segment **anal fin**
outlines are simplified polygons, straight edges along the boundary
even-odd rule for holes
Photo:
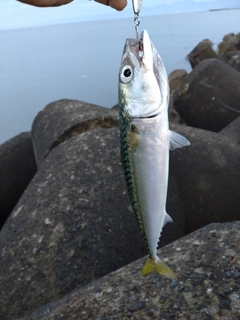
[[[129,212],[134,213],[131,205],[128,206],[128,211],[131,211]]]
[[[172,223],[173,221],[173,220],[165,211],[165,214],[163,226],[168,223]]]

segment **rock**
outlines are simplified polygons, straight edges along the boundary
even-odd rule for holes
[[[94,128],[101,127],[107,128],[115,126],[118,126],[118,113],[114,110],[94,105],[79,101],[64,99],[66,100],[60,100],[49,104],[41,111],[39,113],[35,119],[32,128],[32,135],[35,154],[38,167],[50,151],[58,145],[75,135]]]
[[[228,58],[228,60],[234,56],[237,56],[235,55],[240,56],[240,50],[233,50],[235,51],[230,51],[226,53],[226,55]]]
[[[179,87],[174,91],[173,98],[174,107],[187,125],[208,130],[217,132],[221,130],[239,116],[240,108],[239,100],[240,102],[240,73],[218,59],[206,59],[199,64],[183,81]]]
[[[212,48],[213,43],[208,39],[206,39],[202,41],[187,55],[187,58],[189,61],[193,69],[202,61],[206,59],[213,58],[219,58],[215,51]]]
[[[187,75],[188,74],[186,70],[182,69],[178,69],[173,71],[168,75],[169,87],[170,85],[170,92],[174,91],[180,84],[182,81]]]
[[[235,69],[240,72],[240,54],[236,55],[232,56],[232,57],[228,62],[229,65]]]
[[[224,54],[229,51],[237,50],[236,49],[236,48],[235,44],[231,41],[223,41],[218,44],[218,48],[217,52],[219,55]]]
[[[191,232],[203,226],[212,222],[221,222],[234,221],[239,219],[240,203],[238,195],[240,194],[240,148],[236,141],[227,134],[220,134],[175,124],[170,124],[170,129],[183,135],[191,142],[190,146],[170,152],[170,173],[176,180],[185,211],[186,229],[186,233]]]
[[[184,122],[182,118],[180,116],[176,110],[173,105],[173,94],[171,94],[170,97],[169,101],[168,114],[169,121],[174,123],[183,124],[184,124]]]
[[[36,164],[34,156],[32,143],[31,136],[29,132],[24,132],[11,139],[0,145],[0,175],[1,179],[0,188],[0,229],[13,209],[29,183],[36,172]]]
[[[168,213],[173,219],[173,223],[169,223],[165,225],[161,234],[161,236],[159,244],[159,248],[164,246],[185,235],[185,223],[184,208],[182,202],[180,198],[180,195],[176,181],[173,176],[169,176],[168,188],[167,199],[166,210]]]
[[[222,130],[219,133],[223,135],[223,136],[228,138],[232,142],[240,145],[240,116],[237,118],[226,127]]]
[[[119,128],[113,128],[107,129],[97,128],[72,137],[52,150],[41,164],[37,173],[23,195],[0,233],[0,320],[13,319],[25,315],[41,305],[61,297],[74,289],[85,285],[145,255],[147,251],[144,244],[134,216],[128,209],[129,204],[119,156]],[[184,220],[176,184],[171,178],[169,194],[170,198],[167,208],[174,221],[163,234],[160,244],[164,245],[184,235]]]
[[[234,68],[238,71],[240,71],[239,65],[240,55],[240,50],[233,50],[235,51],[230,51],[225,53],[227,54],[221,55],[222,62],[223,60],[224,62],[229,64],[230,66]]]
[[[240,222],[222,224],[213,223],[159,250],[159,255],[170,265],[177,275],[178,282],[172,283],[167,279],[154,273],[144,278],[139,274],[146,258],[142,258],[125,267],[114,272],[84,288],[79,289],[60,299],[38,309],[21,320],[39,320],[46,319],[57,320],[61,319],[82,320],[94,319],[109,320],[119,320],[128,319],[137,320],[142,319],[146,320],[159,319],[227,319],[231,320],[239,318],[240,292],[240,279],[233,279],[239,273],[240,239]],[[225,272],[231,272],[233,276],[227,277]]]
[[[228,34],[223,37],[223,41],[229,42],[234,44],[235,49],[238,50],[240,49],[240,33],[239,33],[235,35],[234,33],[230,33]]]
[[[224,36],[222,40],[224,41],[228,41],[236,35],[233,33],[229,33],[225,35]]]
[[[237,50],[240,50],[240,32],[236,34],[235,37],[238,38],[238,42],[235,47],[236,47]]]
[[[222,60],[223,61],[227,63],[228,59],[228,55],[232,52],[234,52],[231,50],[238,50],[240,49],[239,44],[240,46],[240,38],[237,33],[236,35],[233,33],[229,33],[223,37],[223,41],[218,44],[217,54],[218,52],[218,54]]]
[[[118,112],[119,107],[117,103],[116,105],[114,105],[111,109],[117,110]]]

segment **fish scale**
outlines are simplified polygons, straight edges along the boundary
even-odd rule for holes
[[[131,126],[130,122],[125,119],[123,109],[124,111],[124,105],[119,104],[119,118],[120,130],[121,152],[121,157],[122,163],[124,170],[125,178],[131,205],[133,212],[136,218],[141,232],[146,246],[149,249],[145,231],[144,228],[143,222],[139,208],[139,204],[137,199],[136,188],[134,181],[134,174],[133,163],[131,153],[130,143],[129,136],[130,126]]]

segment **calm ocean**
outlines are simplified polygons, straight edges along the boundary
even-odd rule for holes
[[[132,18],[127,19],[83,22],[78,23],[30,28],[1,31],[0,36],[1,49],[0,54],[0,143],[23,131],[29,131],[34,117],[50,102],[64,98],[80,100],[107,107],[111,107],[117,103],[117,89],[118,71],[125,38],[135,36]],[[186,55],[203,39],[208,38],[213,41],[216,46],[227,32],[240,32],[239,17],[240,10],[219,11],[176,14],[164,16],[141,17],[141,28],[147,29],[154,44],[158,50],[165,64],[168,73],[177,68],[184,68],[190,72],[189,64],[185,59]]]

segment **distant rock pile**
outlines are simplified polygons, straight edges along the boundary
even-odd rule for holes
[[[183,69],[173,71],[169,75],[169,81],[171,93],[170,114],[169,113],[170,121],[181,123],[185,122],[189,126],[217,132],[221,130],[240,115],[239,95],[240,71],[240,33],[236,34],[232,33],[224,36],[222,41],[218,46],[217,53],[212,48],[213,43],[208,39],[203,40],[189,53],[187,57],[193,69],[189,74]]]
[[[0,146],[1,179],[0,194],[0,216],[2,223],[8,218],[0,233],[0,320],[12,320],[22,317],[26,320],[35,319],[145,319],[238,319],[240,312],[240,269],[239,260],[240,224],[234,221],[240,220],[240,102],[239,44],[240,34],[230,34],[224,37],[217,53],[213,50],[210,40],[204,40],[187,56],[194,70],[188,74],[183,70],[176,70],[169,75],[171,94],[169,113],[171,129],[184,135],[191,143],[190,147],[173,151],[170,155],[170,171],[167,210],[175,222],[165,227],[161,237],[159,253],[177,274],[178,282],[170,283],[155,273],[143,279],[139,273],[144,259],[134,262],[146,254],[146,249],[133,214],[128,209],[129,204],[119,154],[118,112],[117,107],[109,109],[73,100],[61,100],[49,104],[35,118],[31,133],[24,133]]]

